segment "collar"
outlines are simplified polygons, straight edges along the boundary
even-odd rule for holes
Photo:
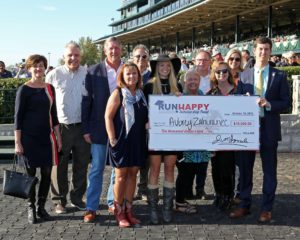
[[[105,64],[105,66],[107,70],[116,70],[110,65],[109,64],[107,61],[107,58],[105,58],[105,62],[104,60]],[[118,71],[123,64],[122,60],[121,59],[120,64],[117,70]]]
[[[81,67],[80,64],[77,70],[73,71],[69,69],[66,65],[63,65],[63,66],[67,72],[71,73],[75,73],[79,71]]]
[[[254,70],[255,72],[259,72],[261,69],[264,73],[264,71],[269,71],[270,65],[268,64],[262,68],[258,68],[257,66],[254,66]]]

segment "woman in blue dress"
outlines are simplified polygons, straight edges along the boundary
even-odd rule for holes
[[[119,227],[127,227],[140,224],[140,221],[134,217],[132,210],[132,203],[136,185],[136,178],[138,170],[145,165],[147,151],[146,142],[146,124],[148,120],[148,110],[146,100],[141,89],[142,81],[140,73],[137,66],[133,63],[125,63],[117,76],[117,88],[109,98],[105,114],[105,122],[109,140],[108,155],[111,166],[115,168],[114,203],[115,208],[114,213]]]
[[[55,92],[53,86],[44,82],[45,71],[47,67],[47,60],[44,56],[38,55],[31,55],[26,62],[26,69],[32,74],[32,78],[23,85],[19,87],[16,98],[15,107],[15,154],[22,155],[26,158],[28,163],[26,167],[29,175],[36,176],[36,168],[40,168],[41,173],[41,177],[38,191],[37,214],[42,220],[48,220],[50,216],[45,209],[45,205],[50,186],[51,178],[51,171],[52,165],[58,163],[58,152],[61,148],[61,140],[55,102]],[[32,188],[28,202],[28,222],[32,224],[36,222],[36,196],[35,188]]]

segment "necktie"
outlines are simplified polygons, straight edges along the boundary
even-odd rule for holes
[[[261,69],[259,70],[259,74],[258,81],[256,83],[255,89],[256,95],[260,95],[258,96],[263,97],[264,90],[263,87],[263,70]],[[260,106],[259,115],[260,117],[264,117],[264,109],[261,107]]]
[[[261,70],[259,70],[259,74],[258,81],[256,83],[255,89],[256,95],[260,95],[258,96],[263,97],[263,71]]]

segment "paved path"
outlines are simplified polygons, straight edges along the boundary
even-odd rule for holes
[[[51,221],[30,225],[27,224],[27,214],[25,205],[25,201],[2,195],[2,185],[3,169],[9,167],[9,164],[0,164],[0,178],[1,182],[0,205],[0,239],[20,239],[24,240],[31,239],[70,239],[74,240],[78,239],[82,240],[87,239],[124,239],[128,240],[133,239],[154,239],[214,240],[300,240],[300,154],[279,154],[278,173],[279,182],[278,186],[276,202],[274,209],[274,220],[269,225],[262,225],[257,223],[261,193],[261,186],[262,178],[260,161],[258,157],[255,165],[254,202],[252,209],[252,214],[241,220],[232,220],[227,217],[227,213],[220,212],[211,205],[213,200],[193,200],[192,203],[197,205],[199,213],[192,216],[179,213],[174,214],[174,223],[167,225],[160,224],[156,226],[148,225],[147,207],[145,202],[140,200],[135,202],[136,213],[143,223],[142,228],[135,228],[121,229],[117,227],[113,216],[109,215],[105,203],[105,199],[110,172],[110,168],[106,168],[104,180],[104,193],[101,199],[100,214],[95,223],[87,224],[83,223],[82,218],[83,212],[77,211],[71,207],[68,208],[69,212],[63,215],[57,215],[53,212],[50,213],[53,217]],[[209,194],[213,192],[210,170],[209,168],[206,190]],[[47,203],[47,209],[52,212],[53,208],[49,200]]]

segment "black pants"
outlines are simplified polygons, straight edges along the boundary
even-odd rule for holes
[[[235,167],[235,163],[234,152],[232,151],[218,151],[215,156],[211,158],[212,172],[213,183],[216,195],[225,195],[231,197],[233,197],[234,191],[234,187]]]
[[[188,192],[187,190],[192,188],[193,184],[194,177],[197,172],[199,172],[199,168],[201,168],[202,164],[207,164],[207,162],[203,163],[188,163],[182,162],[178,163],[177,161],[176,165],[178,169],[178,173],[176,181],[176,202],[181,203],[185,202],[186,195]]]
[[[51,171],[52,167],[50,166],[48,167],[41,167],[40,170],[41,174],[41,178],[39,183],[38,194],[38,205],[44,205],[46,201],[50,187],[51,179]],[[36,201],[36,193],[35,186],[31,191],[29,200],[29,205],[34,206]],[[27,173],[32,176],[35,176],[36,174],[36,169],[38,168],[27,168]]]

